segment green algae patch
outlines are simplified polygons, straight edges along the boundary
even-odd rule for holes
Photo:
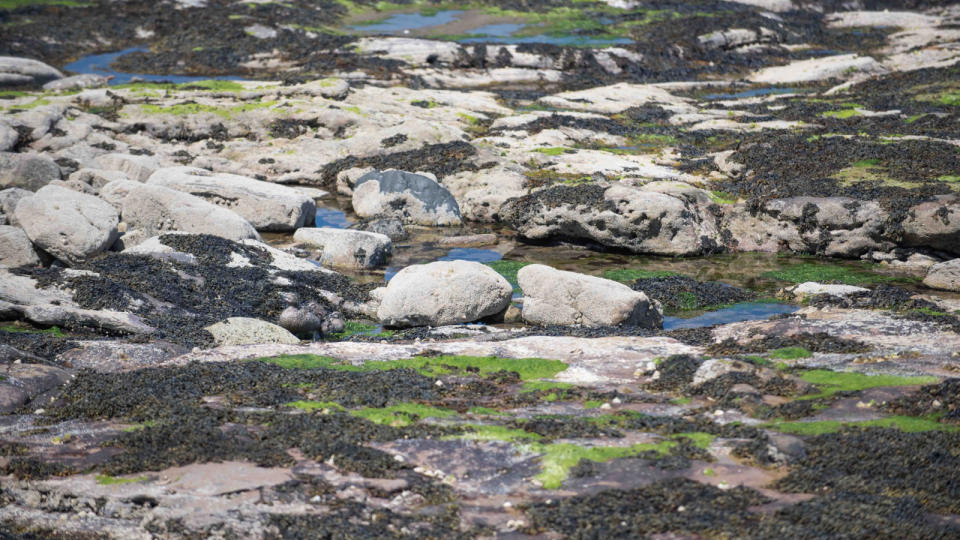
[[[477,407],[473,407],[468,410],[468,413],[473,415],[490,416],[507,416],[508,414],[506,412],[490,408],[478,406]]]
[[[66,337],[66,334],[59,327],[55,326],[45,329],[36,329],[26,328],[15,325],[0,325],[0,331],[4,332],[13,333],[47,334],[54,337],[61,338]]]
[[[461,372],[473,373],[482,376],[504,371],[516,372],[522,380],[530,380],[552,377],[568,368],[563,361],[534,358],[507,359],[494,357],[449,356],[419,357],[386,361],[368,361],[361,365],[354,365],[329,357],[314,355],[283,355],[257,360],[292,369],[328,369],[363,372],[380,371],[396,369],[413,369],[423,375],[433,377]]]
[[[811,352],[805,348],[801,347],[785,347],[770,351],[769,356],[770,358],[783,360],[807,358],[812,356]]]
[[[524,392],[552,391],[557,390],[567,390],[572,388],[575,386],[568,383],[545,381],[528,381],[523,384],[521,391]]]
[[[649,270],[637,268],[622,268],[606,270],[601,274],[603,278],[626,283],[631,283],[639,279],[648,279],[668,277],[679,275],[678,273],[669,271],[653,270]]]
[[[246,90],[246,87],[238,82],[226,80],[203,80],[201,81],[183,83],[175,86],[180,90],[206,90],[214,92],[240,92]]]
[[[831,118],[843,119],[847,119],[856,116],[860,116],[864,114],[862,112],[854,108],[849,108],[851,109],[846,109],[830,111],[825,112],[821,114],[821,116]]]
[[[519,429],[496,425],[487,425],[471,424],[463,426],[470,430],[460,435],[447,438],[456,439],[486,441],[499,441],[512,442],[520,440],[538,440],[543,437],[538,434]]]
[[[498,261],[484,263],[505,278],[514,287],[514,292],[519,293],[520,290],[517,279],[517,274],[520,269],[533,263],[510,260],[500,260]]]
[[[738,196],[726,192],[718,191],[710,191],[709,196],[712,202],[723,205],[732,205],[738,203]]]
[[[888,275],[872,272],[870,265],[863,263],[847,265],[839,265],[827,263],[799,263],[774,271],[768,271],[761,275],[765,278],[793,283],[815,282],[826,283],[830,282],[853,285],[875,284],[893,282],[915,282],[916,278]]]
[[[185,116],[208,113],[216,115],[228,119],[240,114],[256,110],[270,108],[278,103],[274,101],[246,103],[230,107],[199,104],[200,103],[184,103],[167,106],[163,106],[151,104],[141,104],[140,107],[143,112],[147,114],[163,114],[177,116]]]
[[[904,416],[893,416],[874,420],[844,422],[840,421],[790,422],[775,422],[766,426],[773,430],[791,434],[812,436],[835,433],[847,428],[857,427],[861,428],[874,427],[894,428],[906,432],[947,431],[960,431],[960,426],[950,426],[942,424],[930,418],[923,418]]]
[[[413,403],[405,403],[383,408],[366,408],[349,411],[349,414],[378,424],[396,427],[405,427],[411,425],[424,418],[446,418],[457,415],[456,411],[448,409]]]
[[[865,390],[870,388],[904,386],[928,384],[936,383],[939,378],[931,376],[919,376],[869,375],[853,372],[837,372],[826,370],[810,370],[801,374],[800,378],[806,382],[817,385],[821,391],[816,394],[803,395],[798,398],[803,400],[824,398],[839,392],[852,392]]]
[[[0,0],[0,10],[13,10],[26,7],[52,6],[71,7],[86,7],[92,5],[91,3],[72,0]]]
[[[334,402],[310,401],[295,401],[284,404],[287,406],[310,412],[315,411],[319,411],[327,413],[331,412],[344,411],[344,407]]]
[[[570,151],[570,153],[575,153],[575,150],[562,147],[550,147],[546,148],[537,148],[532,151],[551,156],[557,156]]]
[[[119,485],[144,482],[149,479],[145,476],[134,477],[128,478],[114,477],[109,475],[101,474],[96,476],[96,482],[100,485]]]
[[[615,447],[585,447],[570,443],[542,444],[534,444],[528,445],[527,449],[533,452],[545,454],[541,459],[542,471],[535,477],[545,489],[558,489],[569,475],[570,469],[582,460],[598,462],[606,462],[618,458],[637,456],[647,452],[655,452],[662,456],[666,456],[677,443],[673,441],[662,441],[658,443],[640,443],[629,446]]]

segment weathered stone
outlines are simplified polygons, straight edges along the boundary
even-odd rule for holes
[[[392,242],[387,236],[380,234],[355,230],[331,228],[300,228],[294,234],[294,241],[321,248],[322,252],[320,262],[327,266],[347,268],[369,268],[384,265],[390,255],[392,248]]]
[[[738,361],[722,359],[710,359],[703,362],[698,368],[695,373],[691,384],[697,386],[710,381],[728,373],[741,372],[749,372],[753,371],[750,365]]]
[[[107,85],[109,81],[108,77],[94,74],[82,74],[55,80],[42,85],[45,91],[61,92],[91,88],[99,88]]]
[[[94,169],[88,168],[83,168],[74,172],[69,175],[69,180],[82,182],[89,185],[98,191],[103,187],[111,182],[130,179],[124,172],[115,170]]]
[[[393,241],[406,239],[408,235],[402,221],[396,218],[385,218],[383,219],[377,219],[366,222],[360,227],[363,231],[385,235]]]
[[[388,170],[390,171],[368,173],[359,179],[353,191],[352,202],[355,212],[362,217],[395,217],[404,222],[430,226],[460,225],[461,221],[459,205],[450,192],[435,181],[424,176],[402,171]]]
[[[96,197],[57,186],[47,186],[40,189],[34,196],[21,200],[17,206],[15,213],[18,222],[32,242],[49,254],[67,263],[74,264],[109,248],[117,238],[118,214],[111,205]]]
[[[552,238],[594,241],[603,245],[626,249],[636,253],[675,255],[694,255],[708,253],[718,248],[718,234],[713,217],[704,215],[702,208],[695,203],[660,193],[617,184],[607,188],[597,185],[554,187],[509,201],[501,208],[501,218],[526,238],[537,240]]]
[[[279,317],[278,324],[292,333],[296,335],[309,335],[320,330],[323,324],[323,318],[318,312],[309,305],[299,307],[289,306],[282,311]]]
[[[869,292],[869,289],[857,286],[837,284],[826,284],[814,282],[805,282],[788,289],[786,289],[799,299],[802,299],[822,294],[834,296],[843,297],[853,294]]]
[[[551,324],[592,326],[623,325],[659,328],[663,325],[662,311],[658,303],[650,301],[644,293],[633,290],[623,284],[602,278],[558,270],[544,265],[534,264],[522,268],[518,273],[518,283],[524,294],[522,318],[532,324],[547,325]]]
[[[39,86],[49,81],[63,77],[62,73],[56,69],[42,62],[33,59],[5,56],[0,56],[0,87],[7,86]]]
[[[40,263],[40,258],[33,245],[23,230],[17,227],[11,226],[0,226],[0,265],[11,267],[26,265],[34,266]]]
[[[53,180],[59,180],[61,176],[61,169],[53,160],[46,156],[35,154],[0,153],[0,189],[11,188],[21,188],[32,191],[38,190]]]
[[[851,78],[857,75],[874,75],[884,73],[888,71],[881,64],[871,57],[859,56],[855,54],[849,54],[824,57],[798,61],[784,66],[767,67],[748,77],[752,82],[772,84],[806,82],[822,80],[833,78]]]
[[[38,395],[65,383],[69,380],[69,375],[64,369],[54,366],[31,363],[13,363],[0,365],[0,409],[0,413],[9,413]]]
[[[98,341],[76,341],[76,347],[61,354],[58,359],[75,369],[92,369],[98,372],[109,373],[139,369],[156,366],[167,360],[188,352],[184,347],[165,342],[153,342],[148,344],[130,343],[96,340]]]
[[[155,329],[144,323],[140,317],[131,313],[106,310],[89,310],[67,305],[37,304],[24,307],[23,314],[26,319],[36,324],[48,326],[59,326],[69,328],[83,327],[129,334],[151,334]]]
[[[152,156],[114,153],[100,156],[96,159],[96,164],[100,169],[119,171],[124,173],[132,180],[140,182],[146,182],[152,174],[162,167],[158,159]]]
[[[12,127],[5,122],[0,121],[0,152],[7,152],[14,149],[20,139],[20,136],[16,129]]]
[[[214,338],[217,345],[242,345],[267,343],[286,344],[294,344],[299,343],[299,339],[287,330],[277,325],[261,320],[242,317],[233,317],[205,328]]]
[[[504,278],[487,266],[474,262],[457,260],[453,261],[440,261],[422,265],[408,266],[396,274],[387,285],[377,312],[379,319],[387,326],[411,326],[456,324],[474,321],[500,313],[506,309],[512,296],[512,287]]]
[[[101,191],[100,196],[120,210],[122,221],[128,225],[128,231],[139,230],[143,235],[143,239],[166,232],[177,231],[215,235],[232,240],[259,239],[259,235],[251,224],[235,213],[192,195],[156,185],[144,184],[131,181],[117,181],[106,185]]]
[[[960,292],[960,258],[956,258],[948,261],[937,264],[931,267],[923,281],[923,284],[932,288]]]
[[[171,260],[185,264],[197,264],[197,259],[195,255],[178,251],[162,243],[159,236],[154,236],[132,247],[124,249],[122,253],[147,255],[159,259]]]
[[[914,247],[927,247],[945,251],[956,254],[960,254],[960,196],[938,196],[935,200],[914,206],[909,209],[903,223],[903,240],[906,245]]]
[[[292,231],[304,226],[315,215],[316,205],[312,198],[288,187],[238,175],[222,173],[212,173],[206,170],[192,167],[172,167],[157,170],[147,179],[148,184],[162,186],[195,195],[224,208],[234,211],[260,231]]]

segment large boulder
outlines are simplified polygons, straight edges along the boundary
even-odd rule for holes
[[[307,224],[315,216],[316,205],[313,199],[292,188],[234,174],[216,173],[193,167],[171,167],[157,170],[147,179],[148,184],[159,185],[195,195],[220,206],[231,210],[242,216],[259,231],[293,231]]]
[[[714,216],[705,214],[704,207],[692,200],[618,184],[608,187],[592,184],[579,186],[557,186],[507,201],[500,210],[501,219],[527,239],[540,240],[553,238],[589,241],[638,253],[673,255],[697,255],[718,250],[718,233]]]
[[[158,185],[144,184],[132,181],[117,181],[106,184],[99,195],[120,210],[121,218],[128,228],[128,234],[135,231],[141,236],[141,241],[164,232],[173,231],[208,234],[237,241],[245,239],[259,239],[259,235],[253,226],[239,215],[195,196]]]
[[[903,222],[903,241],[905,245],[913,247],[926,247],[945,251],[956,254],[960,254],[960,196],[940,196],[931,201],[922,203],[910,208]]]
[[[524,267],[518,273],[518,283],[524,294],[522,316],[526,322],[541,325],[575,325],[594,326],[625,325],[649,328],[662,328],[663,318],[659,303],[650,300],[643,292],[634,291],[624,284],[602,278],[554,269],[548,266],[535,264]]]
[[[374,171],[361,177],[354,188],[352,199],[353,208],[358,215],[365,218],[382,217],[396,217],[404,222],[430,226],[448,226],[461,224],[461,215],[459,205],[449,190],[428,177],[403,171],[390,170],[382,172]]]
[[[205,328],[213,337],[217,345],[278,344],[297,344],[301,341],[287,330],[277,325],[257,319],[241,317],[232,317]]]
[[[0,189],[11,188],[20,188],[35,191],[52,181],[61,179],[61,169],[53,160],[48,157],[36,154],[6,153],[0,153]]]
[[[430,325],[435,326],[472,322],[501,313],[508,307],[512,296],[512,288],[508,281],[489,267],[475,262],[456,260],[409,266],[399,272],[392,278],[383,292],[377,315],[384,325],[401,327]]]
[[[960,258],[956,258],[948,261],[937,264],[931,267],[923,281],[923,284],[932,288],[960,292]]]
[[[354,230],[331,228],[300,228],[294,234],[294,241],[323,249],[320,262],[326,266],[346,268],[370,268],[384,265],[391,253],[392,245],[390,238],[383,234]]]
[[[0,87],[39,86],[49,81],[62,78],[63,74],[56,69],[40,61],[25,58],[4,56],[0,56]]]
[[[75,264],[110,247],[117,238],[118,213],[110,204],[96,197],[58,186],[50,185],[40,189],[34,196],[22,199],[16,207],[15,214],[17,221],[34,244],[55,257],[70,264]]]
[[[25,265],[36,265],[40,263],[40,258],[26,234],[23,230],[17,227],[9,226],[0,226],[0,265],[10,267],[15,267]]]
[[[94,74],[80,74],[51,81],[43,85],[44,91],[62,92],[92,88],[100,88],[108,85],[109,81],[108,77]]]
[[[0,213],[6,216],[9,221],[8,225],[17,225],[15,215],[15,210],[21,199],[33,196],[34,192],[19,188],[9,188],[0,191]]]

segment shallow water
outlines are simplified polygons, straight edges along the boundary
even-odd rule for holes
[[[206,76],[164,75],[155,75],[119,72],[110,68],[110,64],[118,58],[128,54],[139,52],[148,52],[147,48],[135,47],[116,52],[85,56],[63,67],[63,70],[77,74],[93,74],[105,76],[113,76],[109,83],[111,85],[117,85],[130,83],[135,79],[152,82],[167,82],[177,84],[210,80],[243,80],[243,77],[231,76],[214,77]]]
[[[779,87],[764,87],[751,89],[735,93],[719,93],[706,95],[703,99],[712,100],[721,100],[736,99],[779,94],[785,94],[802,92],[802,90],[797,88]]]
[[[470,36],[456,40],[462,43],[497,43],[510,44],[533,43],[544,43],[562,46],[603,46],[617,44],[630,44],[632,40],[625,38],[615,38],[611,39],[595,38],[590,36],[572,35],[554,36],[542,34],[538,35],[521,37],[513,35],[522,30],[527,25],[508,23],[506,24],[493,24],[480,27],[470,32]]]
[[[763,320],[775,315],[795,312],[801,308],[798,306],[776,302],[743,302],[727,308],[705,313],[692,318],[670,317],[664,317],[664,330],[704,327],[753,320]]]
[[[320,207],[318,206],[316,210],[315,225],[317,227],[347,228],[356,223],[348,217],[345,211],[334,208]]]
[[[347,27],[351,30],[364,32],[383,33],[405,33],[405,31],[449,24],[465,12],[458,10],[446,10],[427,15],[419,13],[397,13],[381,21],[368,24],[358,24]]]

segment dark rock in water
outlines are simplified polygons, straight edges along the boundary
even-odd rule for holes
[[[358,227],[362,230],[368,232],[383,234],[390,238],[392,241],[403,240],[409,236],[401,220],[397,218],[383,218],[381,219],[376,219],[366,222]]]
[[[449,191],[431,178],[409,172],[394,170],[382,171],[375,171],[362,176],[355,184],[352,203],[357,214],[363,217],[392,217],[407,223],[414,223],[424,225],[458,225],[461,221],[460,209],[456,200]]]
[[[309,302],[299,307],[291,306],[285,308],[279,317],[278,324],[295,335],[303,337],[309,337],[318,332],[324,335],[332,334],[343,331],[345,327],[345,322],[342,315],[339,311],[329,311],[315,302]]]
[[[652,299],[660,301],[666,310],[677,311],[703,309],[746,301],[755,298],[756,294],[747,290],[719,282],[703,282],[684,276],[669,276],[667,277],[639,279],[630,286],[634,290],[643,292]]]

